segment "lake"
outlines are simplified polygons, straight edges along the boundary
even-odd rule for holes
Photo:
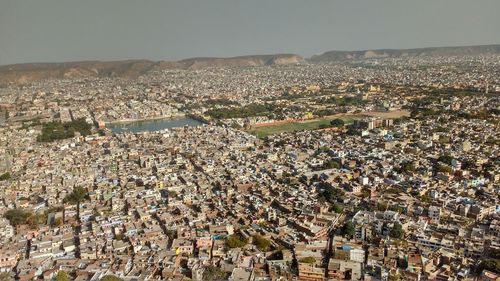
[[[202,124],[200,121],[187,117],[180,117],[182,118],[168,119],[160,119],[139,121],[122,123],[107,124],[106,127],[110,129],[114,133],[121,133],[126,131],[134,133],[146,131],[155,131],[173,128],[187,126],[198,126]]]

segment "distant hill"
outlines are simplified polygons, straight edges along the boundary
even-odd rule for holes
[[[448,47],[434,47],[410,49],[385,49],[375,50],[353,51],[329,51],[320,55],[316,55],[310,58],[310,61],[315,62],[327,62],[344,61],[358,59],[389,58],[408,57],[441,56],[456,56],[473,55],[496,54],[500,54],[500,45],[485,45],[481,46]]]
[[[243,56],[228,58],[192,58],[184,60],[179,61],[178,63],[182,64],[184,67],[193,69],[206,67],[221,66],[254,66],[275,65],[294,64],[303,62],[305,60],[303,58],[297,55],[291,54],[280,54],[278,55],[263,55]]]
[[[175,62],[164,61],[136,60],[114,61],[90,61],[59,63],[31,63],[0,66],[0,85],[9,83],[22,84],[48,79],[63,79],[93,77],[110,77],[133,78],[154,70],[173,69],[196,69],[215,66],[219,67],[228,66],[236,67],[293,64],[303,62],[303,58],[297,55],[289,54],[278,54],[274,55],[265,55],[245,56],[225,58],[195,58],[187,59]]]
[[[0,85],[5,85],[10,83],[19,84],[24,84],[47,79],[64,79],[94,77],[109,77],[132,78],[157,70],[172,69],[198,69],[208,67],[223,67],[227,66],[236,67],[295,64],[304,62],[303,58],[294,54],[276,54],[274,55],[254,55],[223,58],[203,57],[186,59],[178,61],[125,60],[121,61],[89,61],[58,63],[31,63],[0,66]],[[365,59],[391,57],[449,56],[477,55],[486,54],[500,54],[500,45],[487,45],[483,46],[451,47],[441,47],[410,49],[391,49],[356,51],[331,51],[311,57],[309,62],[338,62],[356,59]]]
[[[125,61],[113,61],[109,62],[93,61],[58,63],[31,63],[10,65],[0,66],[0,84],[12,83],[23,84],[46,79],[63,79],[93,77],[136,77],[150,70],[157,62],[145,60],[127,60]]]

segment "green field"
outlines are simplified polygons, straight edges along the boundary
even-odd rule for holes
[[[259,138],[263,138],[270,135],[282,133],[287,132],[307,130],[315,130],[320,129],[320,126],[330,125],[330,121],[334,118],[326,118],[324,119],[319,119],[308,121],[298,121],[275,125],[263,126],[251,128],[247,132],[258,137]],[[356,117],[354,116],[347,117],[339,117],[347,124],[351,124]]]

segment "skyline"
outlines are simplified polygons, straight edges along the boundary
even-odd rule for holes
[[[49,0],[42,3],[38,1],[17,1],[7,0],[0,2],[0,65],[35,62],[63,62],[68,61],[142,59],[171,61],[194,57],[225,57],[266,54],[291,53],[306,57],[332,50],[342,50],[405,49],[431,47],[484,45],[499,44],[500,40],[496,27],[500,25],[500,19],[493,14],[500,9],[498,1],[429,1],[394,3],[390,1],[365,2],[361,1],[318,1],[313,5],[305,5],[302,0],[255,1],[251,2],[218,0],[207,3],[193,0],[183,1],[151,1],[139,4],[129,1],[108,0],[104,4],[94,0],[85,2]],[[404,13],[409,10],[414,11],[410,16]]]

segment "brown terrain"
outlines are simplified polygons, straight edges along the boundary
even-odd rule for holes
[[[300,63],[304,61],[302,57],[291,54],[278,54],[276,55],[266,55],[246,56],[226,58],[193,58],[174,62],[164,61],[136,60],[114,61],[90,61],[59,63],[31,63],[0,66],[0,85],[5,85],[10,83],[17,84],[24,84],[47,79],[66,79],[92,77],[109,77],[134,78],[152,71],[167,69],[197,69],[207,67],[237,67],[292,64]]]
[[[353,51],[331,51],[318,55],[313,56],[309,61],[316,62],[335,62],[353,60],[358,60],[378,58],[418,57],[431,57],[470,56],[485,55],[487,54],[492,55],[496,55],[500,54],[500,45],[482,45],[480,46],[443,47],[418,48],[414,49],[385,49],[375,50]]]

